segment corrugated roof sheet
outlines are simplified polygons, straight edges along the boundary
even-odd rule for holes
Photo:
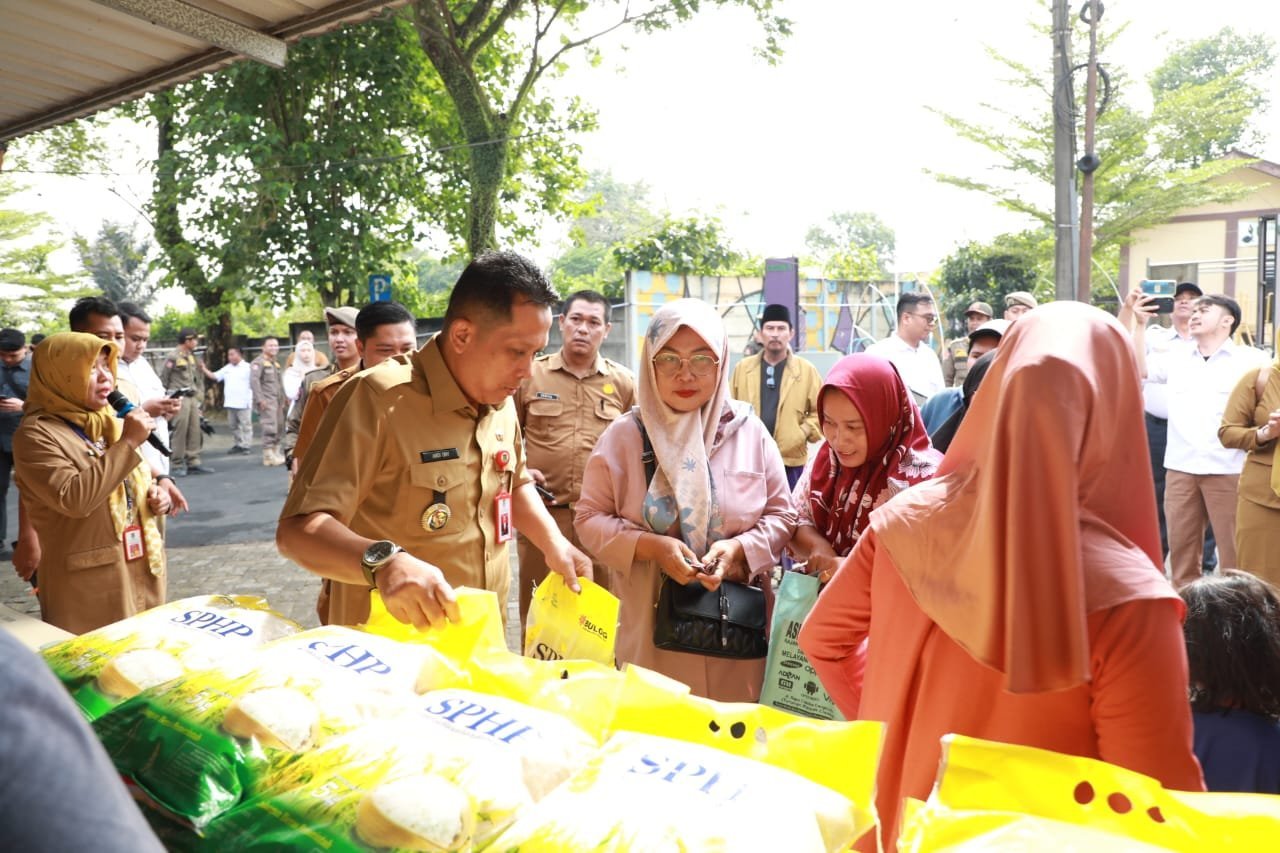
[[[225,21],[286,42],[372,16],[385,9],[406,5],[407,0],[131,0],[0,0],[0,142],[34,132],[175,84],[240,59],[244,54],[235,50],[235,26],[214,26],[234,34],[220,46],[154,22],[206,18],[211,14]],[[252,33],[240,33],[246,43],[254,38]]]

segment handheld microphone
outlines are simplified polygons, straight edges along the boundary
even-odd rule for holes
[[[117,416],[122,418],[137,407],[117,389],[111,391],[107,398],[108,402],[116,412]],[[161,439],[152,432],[147,436],[147,442],[165,457],[171,457],[171,450],[166,447]]]

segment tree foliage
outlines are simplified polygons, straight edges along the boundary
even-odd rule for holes
[[[614,250],[642,236],[655,232],[663,223],[662,217],[650,210],[647,203],[648,187],[642,183],[632,184],[618,181],[608,172],[594,172],[588,176],[585,187],[574,197],[571,209],[574,213],[569,235],[570,246],[550,264],[552,283],[564,294],[590,288],[609,296],[622,296],[625,288],[625,270],[619,266]]]
[[[72,241],[84,270],[91,276],[96,287],[114,302],[129,301],[145,307],[151,302],[157,288],[156,283],[149,280],[149,254],[153,245],[149,240],[138,235],[136,225],[103,221],[97,236],[92,240],[82,235],[75,235]]]
[[[51,220],[47,215],[30,213],[8,207],[8,202],[20,189],[10,178],[0,178],[0,287],[7,291],[0,300],[0,327],[16,327],[28,330],[49,332],[65,325],[63,302],[85,292],[75,284],[73,277],[54,273],[49,264],[50,255],[62,246],[57,241],[40,237]]]
[[[1017,291],[1027,291],[1046,301],[1053,298],[1053,277],[1046,274],[1046,262],[1051,266],[1053,253],[1052,233],[1044,230],[1031,230],[1019,233],[1001,235],[986,243],[974,241],[960,247],[942,262],[934,282],[941,312],[950,328],[948,336],[959,333],[963,327],[962,316],[964,309],[974,301],[988,302],[999,316],[1006,294]]]
[[[432,148],[432,140],[451,137],[452,127],[447,112],[438,109],[439,90],[409,21],[393,15],[296,43],[284,70],[243,62],[150,99],[149,110],[158,127],[159,151],[152,208],[157,239],[165,251],[169,280],[191,293],[216,339],[230,336],[230,305],[237,301],[287,305],[299,294],[315,292],[324,306],[364,301],[369,274],[390,272],[401,291],[416,290],[416,278],[404,255],[432,220],[424,218],[462,203],[449,176],[449,155]]]
[[[836,212],[825,223],[811,227],[805,236],[805,244],[824,278],[847,281],[872,281],[891,278],[896,238],[894,230],[876,214],[871,212]]]
[[[743,268],[750,263],[749,259],[730,245],[718,219],[691,216],[682,218],[666,217],[655,231],[613,248],[614,260],[621,269],[692,275],[724,275],[743,274]]]
[[[518,236],[526,220],[514,214],[516,204],[540,198],[543,210],[556,210],[583,180],[577,165],[577,145],[566,141],[549,149],[545,144],[558,127],[561,132],[587,129],[594,125],[594,115],[577,100],[561,105],[538,93],[538,84],[545,78],[563,73],[566,56],[576,50],[592,51],[597,41],[616,30],[657,31],[680,25],[707,7],[739,6],[748,9],[762,25],[765,40],[760,53],[772,62],[781,54],[780,41],[790,33],[790,21],[773,13],[774,0],[611,0],[592,4],[586,0],[474,0],[465,2],[416,0],[413,7],[421,42],[449,98],[465,143],[466,171],[466,249],[471,256],[498,246],[498,226]]]
[[[1272,43],[1263,39],[1251,40],[1246,59],[1239,59],[1230,41],[1237,36],[1226,30],[1196,43],[1199,59],[1180,56],[1176,49],[1150,79],[1152,106],[1147,112],[1131,104],[1130,88],[1133,84],[1120,69],[1106,63],[1105,46],[1101,59],[1109,71],[1113,89],[1107,107],[1098,115],[1095,148],[1102,161],[1094,176],[1094,258],[1108,261],[1133,231],[1164,221],[1181,209],[1207,203],[1232,201],[1245,191],[1239,185],[1217,180],[1239,166],[1240,160],[1209,159],[1256,138],[1248,128],[1248,119],[1265,97],[1251,86],[1248,75],[1272,62]],[[977,121],[938,112],[954,133],[993,152],[999,161],[1002,179],[988,180],[932,172],[939,181],[989,195],[1006,208],[1029,216],[1050,229],[1053,223],[1053,143],[1052,84],[1045,66],[1032,68],[993,51],[988,52],[1011,73],[1010,85],[1038,94],[1043,109],[1030,111],[1013,106],[983,104],[984,117]],[[1083,104],[1077,104],[1076,116],[1083,117]]]

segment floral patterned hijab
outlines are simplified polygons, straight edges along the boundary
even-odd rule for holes
[[[711,305],[698,299],[681,299],[665,304],[654,313],[643,341],[637,390],[641,418],[656,456],[657,470],[643,502],[644,520],[651,530],[665,534],[678,523],[680,538],[697,554],[703,554],[711,543],[723,538],[716,484],[711,476],[708,459],[718,437],[730,422],[750,416],[750,406],[728,400],[729,359],[727,338],[722,320]],[[703,340],[719,360],[716,388],[711,398],[699,411],[684,413],[671,409],[660,398],[652,359],[681,327],[688,327]]]
[[[845,356],[832,367],[818,395],[818,414],[823,418],[824,401],[829,394],[842,393],[855,405],[864,422],[868,445],[867,459],[855,469],[841,466],[833,449],[825,440],[817,451],[810,474],[807,498],[815,527],[828,541],[837,555],[847,555],[866,527],[870,511],[904,489],[932,477],[943,456],[931,446],[916,404],[893,364],[877,356],[862,353]]]

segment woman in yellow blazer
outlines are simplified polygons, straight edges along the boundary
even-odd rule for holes
[[[89,334],[70,332],[49,336],[36,348],[24,418],[14,436],[14,472],[25,510],[37,532],[43,551],[38,573],[38,592],[43,620],[74,633],[83,633],[164,602],[166,583],[164,553],[156,517],[168,511],[168,495],[155,485],[137,450],[155,426],[149,414],[136,408],[120,421],[107,404],[107,396],[114,389],[118,347]]]

